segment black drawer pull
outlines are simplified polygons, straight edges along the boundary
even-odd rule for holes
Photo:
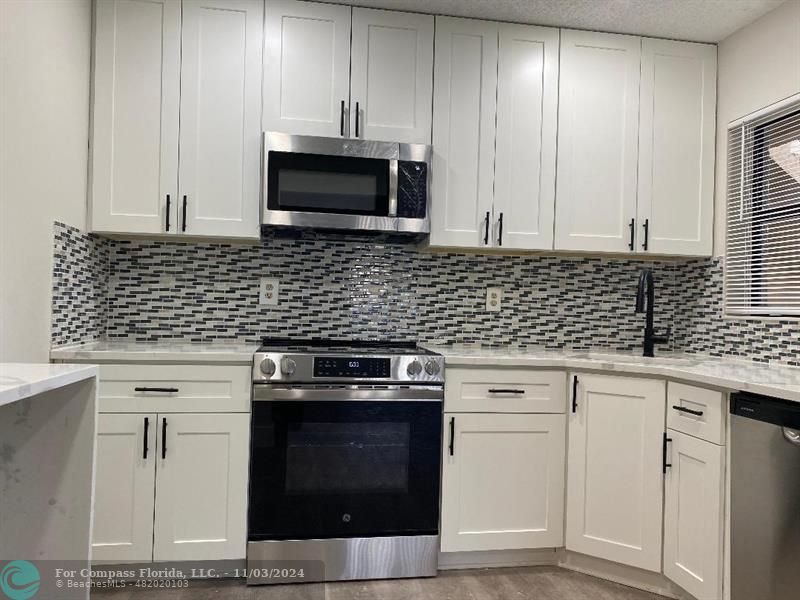
[[[145,416],[144,421],[144,431],[143,454],[143,459],[147,460],[148,454],[148,449],[149,427],[149,418]]]
[[[187,222],[187,197],[185,194],[183,197],[183,206],[182,204],[183,213],[182,232],[186,232]]]
[[[672,464],[667,462],[667,444],[673,441],[671,438],[668,438],[666,433],[664,433],[663,436],[662,454],[663,468],[663,473],[666,474],[667,468],[671,468]]]
[[[630,238],[628,246],[631,251],[635,250],[634,249],[635,224],[635,219],[631,219],[630,223],[629,224],[630,234]]]
[[[698,416],[702,416],[704,413],[703,411],[699,411],[690,409],[680,406],[673,406],[672,408],[677,411],[694,415]]]
[[[166,219],[165,228],[168,233],[170,230],[170,221],[171,201],[170,194],[166,194]]]
[[[483,241],[484,245],[488,245],[489,237],[489,231],[490,213],[491,212],[487,211],[484,223],[485,223],[485,230],[484,237]]]
[[[454,440],[455,430],[454,426],[455,422],[455,417],[451,417],[450,424],[450,428],[449,451],[449,455],[452,456],[454,455]]]
[[[164,416],[162,423],[162,459],[166,459],[166,449],[167,427],[167,420]]]
[[[487,391],[493,394],[525,394],[525,390],[521,389],[508,389],[492,388]]]
[[[579,381],[576,374],[573,379],[572,410],[573,414],[577,412],[577,395],[578,389],[577,391]]]
[[[171,393],[175,393],[179,392],[179,388],[169,387],[135,387],[134,390],[136,392],[148,392]]]
[[[344,120],[345,106],[345,101],[343,100],[341,101],[340,118],[340,134],[343,138],[345,131],[345,124]]]

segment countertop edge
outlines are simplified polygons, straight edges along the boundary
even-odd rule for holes
[[[251,349],[243,350],[239,348],[206,350],[168,349],[133,349],[129,350],[115,349],[110,350],[94,349],[78,346],[51,348],[49,355],[51,360],[88,363],[149,363],[205,364],[252,365],[253,355],[258,347],[255,343]]]
[[[19,371],[21,376],[27,368],[29,377],[31,370],[41,370],[42,374],[37,374],[35,379],[22,381],[18,384],[8,386],[0,389],[0,406],[4,406],[47,392],[98,376],[98,367],[94,365],[61,365],[18,363],[5,363],[0,365],[0,373],[7,376]],[[57,372],[47,373],[48,367],[60,367]]]

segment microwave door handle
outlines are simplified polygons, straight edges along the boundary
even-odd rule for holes
[[[398,189],[398,169],[399,165],[398,160],[392,159],[389,162],[389,197],[388,216],[393,217],[397,217]]]

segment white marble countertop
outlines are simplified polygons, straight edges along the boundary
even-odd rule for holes
[[[622,353],[553,351],[534,348],[503,347],[486,347],[466,345],[439,346],[426,344],[425,347],[444,356],[446,366],[521,366],[543,368],[579,369],[626,374],[656,376],[731,390],[748,391],[793,401],[800,402],[800,368],[689,354],[664,354],[651,358]]]
[[[50,349],[50,359],[56,361],[105,363],[114,362],[142,362],[187,363],[252,364],[253,356],[259,344],[231,343],[223,342],[207,344],[176,342],[138,342],[108,340]]]
[[[7,363],[0,363],[0,406],[5,405],[97,376],[98,370],[95,365]]]

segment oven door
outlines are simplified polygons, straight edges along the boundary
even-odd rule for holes
[[[442,407],[442,389],[356,389],[280,388],[258,385],[254,392],[252,422],[249,513],[249,540],[313,539],[438,534]]]

